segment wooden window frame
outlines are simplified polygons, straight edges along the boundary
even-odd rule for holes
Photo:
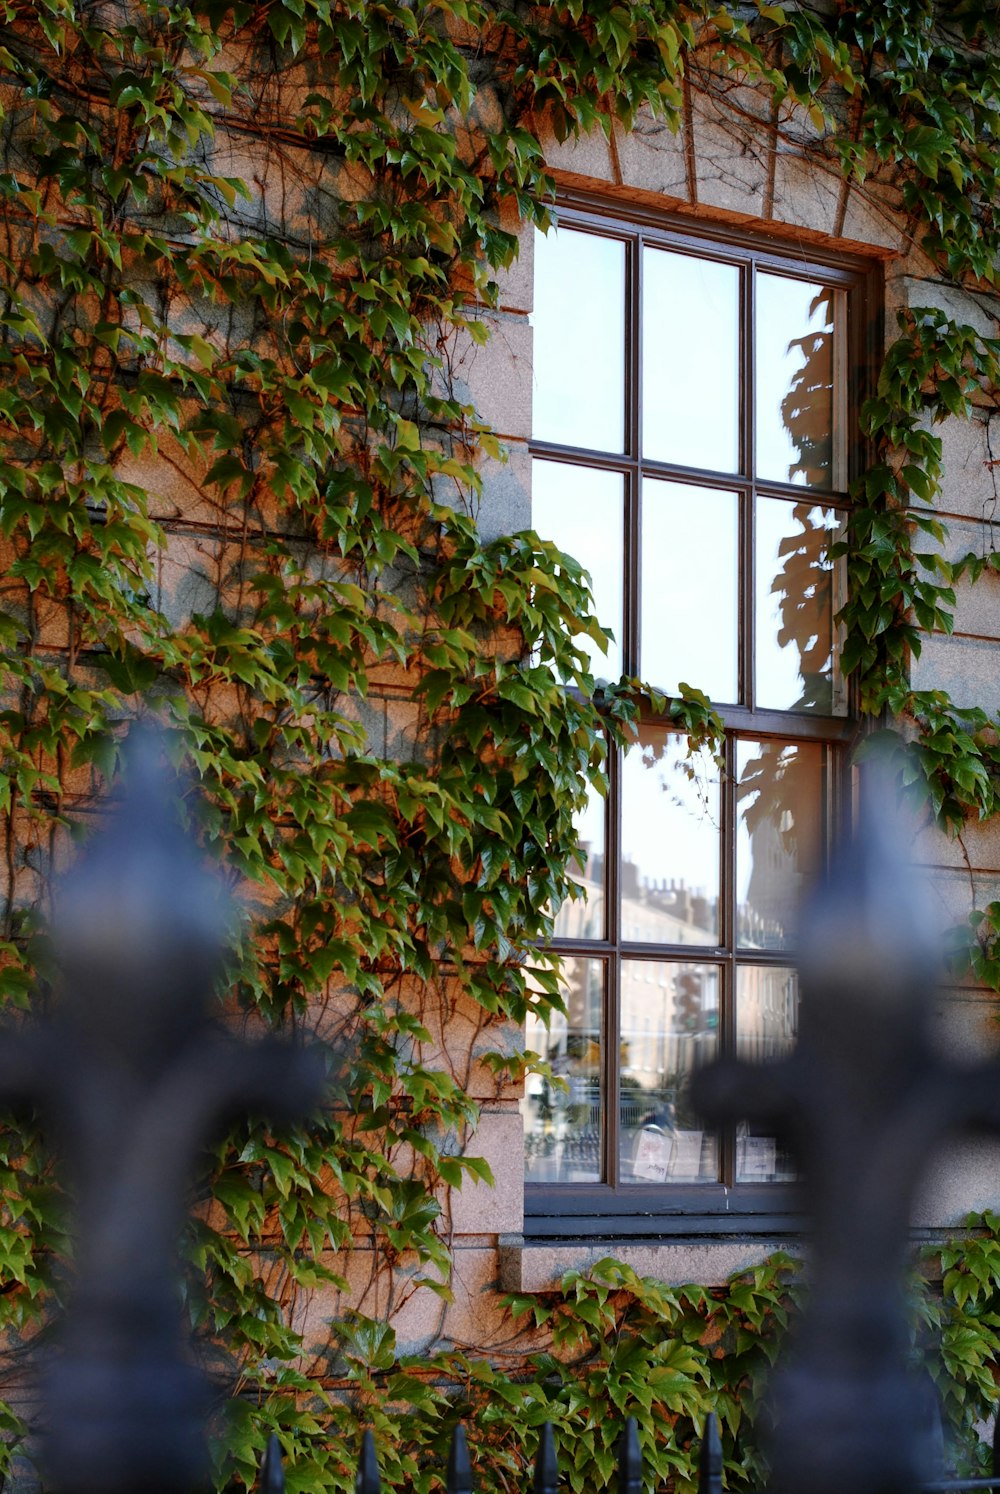
[[[563,955],[599,960],[605,966],[601,1093],[606,1096],[602,1134],[603,1176],[615,1176],[619,1146],[620,1114],[617,1062],[622,959],[712,964],[720,968],[719,1050],[731,1052],[735,1041],[735,980],[739,965],[794,965],[793,951],[739,948],[735,920],[735,752],[739,739],[825,744],[825,844],[840,833],[851,811],[846,752],[859,730],[853,698],[844,717],[754,708],[753,519],[757,494],[801,501],[811,493],[817,504],[848,511],[848,490],[870,456],[858,432],[858,411],[873,387],[882,334],[882,273],[880,264],[836,248],[805,246],[762,234],[640,208],[631,210],[583,192],[566,192],[557,200],[556,217],[564,226],[610,237],[626,243],[625,396],[625,452],[614,455],[532,439],[531,456],[622,474],[625,488],[623,667],[629,675],[639,657],[641,598],[641,485],[644,475],[739,492],[739,704],[713,704],[727,729],[722,825],[722,906],[718,946],[639,944],[623,939],[621,924],[621,755],[610,753],[604,865],[605,938],[553,941]],[[643,330],[640,322],[642,250],[645,244],[816,281],[844,290],[846,311],[845,376],[834,381],[834,421],[847,421],[846,471],[837,490],[759,480],[753,473],[753,274],[740,276],[740,473],[718,473],[645,460],[641,453],[640,378]],[[551,1239],[604,1234],[628,1236],[796,1232],[799,1220],[795,1188],[785,1183],[735,1183],[735,1132],[731,1127],[719,1136],[720,1181],[647,1186],[635,1183],[525,1183],[525,1235]],[[644,712],[643,722],[669,728],[669,720]]]

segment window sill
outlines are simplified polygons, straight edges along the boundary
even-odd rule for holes
[[[597,1261],[611,1257],[630,1267],[640,1276],[649,1276],[671,1287],[692,1284],[711,1287],[724,1285],[730,1276],[755,1266],[777,1251],[796,1247],[802,1243],[777,1234],[773,1237],[690,1238],[670,1240],[623,1241],[619,1238],[560,1240],[553,1239],[526,1241],[520,1236],[501,1236],[499,1251],[499,1282],[503,1291],[540,1294],[558,1289],[562,1276],[569,1270],[585,1271]]]

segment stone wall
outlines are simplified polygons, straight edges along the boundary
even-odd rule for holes
[[[843,249],[869,258],[884,275],[886,343],[896,335],[896,311],[904,307],[935,306],[993,336],[1000,305],[985,295],[965,295],[944,284],[913,242],[892,186],[860,188],[846,183],[833,162],[819,163],[802,146],[815,143],[815,128],[802,117],[768,118],[749,89],[716,96],[691,89],[682,128],[675,134],[660,122],[640,117],[634,130],[547,144],[547,160],[559,188],[600,194],[625,218],[630,207],[654,208],[692,220],[736,226],[811,250]],[[766,1238],[629,1242],[613,1237],[560,1244],[525,1241],[518,1233],[517,1096],[511,1095],[491,1107],[481,1140],[488,1150],[501,1131],[509,1148],[494,1198],[462,1210],[454,1244],[461,1302],[497,1247],[501,1285],[525,1292],[553,1287],[562,1273],[612,1253],[641,1272],[675,1284],[693,1280],[712,1285],[789,1241]],[[499,310],[486,313],[492,335],[488,346],[472,350],[459,366],[470,393],[503,437],[509,460],[489,466],[480,523],[487,534],[527,522],[530,512],[532,228],[522,232],[520,258],[502,283]],[[959,585],[954,634],[929,637],[911,675],[916,688],[946,688],[956,702],[1000,708],[1000,578],[993,572]],[[984,408],[971,423],[954,416],[934,428],[944,443],[945,482],[939,510],[948,527],[948,557],[994,549],[999,479],[991,461],[1000,454],[1000,432]],[[930,876],[944,927],[964,918],[970,908],[1000,896],[1000,827],[971,825],[955,840],[930,826],[914,826],[914,857]],[[914,1224],[918,1237],[929,1237],[1000,1200],[1000,1142],[980,1139],[944,1144],[932,1161]],[[993,996],[968,984],[941,992],[939,1015],[944,1044],[960,1063],[996,1052],[998,1036]],[[465,1307],[441,1323],[445,1334],[464,1324]]]

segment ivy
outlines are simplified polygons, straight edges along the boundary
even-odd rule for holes
[[[305,1411],[277,1388],[259,1412],[263,1426],[281,1429],[294,1462],[288,1471],[296,1488],[318,1478],[321,1487],[349,1491],[361,1424],[374,1430],[382,1476],[387,1485],[430,1491],[444,1487],[444,1448],[458,1421],[466,1426],[476,1485],[500,1491],[522,1487],[544,1422],[553,1424],[564,1481],[577,1494],[615,1487],[617,1443],[626,1417],[636,1417],[646,1475],[656,1487],[687,1494],[697,1489],[700,1441],[709,1411],[719,1418],[726,1487],[737,1491],[764,1487],[768,1468],[754,1431],[768,1374],[803,1298],[802,1264],[779,1252],[720,1287],[666,1286],[610,1258],[567,1274],[549,1293],[509,1294],[504,1301],[522,1348],[497,1364],[452,1348],[418,1360],[399,1354],[390,1325],[353,1313],[336,1327],[346,1378],[359,1402],[355,1413],[340,1403],[315,1403]],[[992,1372],[1000,1346],[1000,1218],[990,1213],[968,1216],[960,1237],[924,1251],[912,1274],[913,1365],[929,1372],[939,1393],[949,1458],[967,1473],[982,1470],[983,1453],[974,1426],[992,1414],[998,1395]],[[250,1475],[260,1443],[260,1426],[248,1420],[234,1440]],[[548,1347],[533,1352],[523,1345],[542,1335]]]

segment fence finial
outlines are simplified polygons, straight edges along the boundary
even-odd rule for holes
[[[261,1464],[258,1485],[258,1494],[284,1494],[285,1486],[281,1448],[277,1434],[272,1432],[267,1442]]]
[[[769,1388],[773,1429],[770,1452],[776,1494],[908,1494],[929,1476],[923,1391],[908,1365],[909,1335],[903,1283],[910,1244],[909,1219],[928,1160],[941,1138],[974,1123],[1000,1128],[1000,1064],[960,1068],[939,1051],[933,1034],[933,998],[939,963],[933,942],[933,918],[919,890],[891,808],[896,788],[884,782],[868,797],[859,837],[838,855],[828,880],[807,903],[801,922],[801,1000],[799,1044],[789,1058],[757,1065],[723,1061],[696,1075],[691,1097],[702,1114],[714,1121],[747,1119],[787,1138],[799,1165],[807,1213],[811,1216],[810,1294],[796,1335],[781,1356]]]
[[[618,1446],[618,1494],[642,1494],[642,1455],[635,1418],[629,1417],[625,1422]]]
[[[472,1482],[471,1467],[465,1430],[463,1424],[457,1424],[454,1429],[450,1447],[446,1487],[448,1494],[472,1494]]]
[[[698,1494],[722,1494],[722,1476],[723,1456],[717,1416],[713,1411],[707,1415],[700,1448]]]
[[[73,1207],[74,1269],[68,1308],[58,1328],[58,1349],[42,1369],[42,1450],[48,1484],[66,1494],[179,1494],[204,1485],[208,1472],[203,1426],[212,1405],[208,1387],[185,1345],[177,1289],[177,1243],[182,1232],[191,1181],[207,1141],[231,1116],[253,1110],[294,1116],[307,1111],[322,1096],[323,1068],[318,1056],[290,1045],[240,1042],[212,1021],[213,985],[223,968],[229,920],[218,880],[205,870],[202,854],[180,827],[176,811],[182,785],[165,764],[163,743],[142,730],[127,763],[125,796],[62,883],[52,927],[62,981],[45,1025],[0,1033],[0,1107],[27,1100],[38,1106],[50,1126]]]
[[[373,1433],[368,1429],[363,1434],[361,1450],[355,1484],[356,1494],[380,1494],[380,1476]]]
[[[552,1423],[546,1422],[541,1427],[536,1456],[532,1488],[534,1494],[557,1494],[559,1475],[558,1462]]]

